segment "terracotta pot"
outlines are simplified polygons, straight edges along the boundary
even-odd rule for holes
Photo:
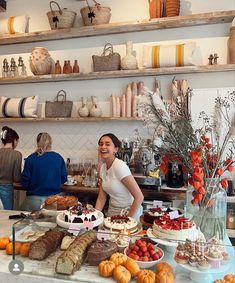
[[[230,28],[230,35],[228,43],[229,61],[230,64],[235,64],[235,26]]]
[[[30,68],[33,74],[36,75],[42,75],[51,74],[53,61],[47,49],[42,47],[35,47],[32,52],[30,56],[29,63],[30,61]]]
[[[180,0],[166,0],[166,15],[167,17],[178,16],[180,12]]]

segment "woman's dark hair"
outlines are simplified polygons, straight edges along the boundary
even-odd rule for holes
[[[12,147],[14,148],[15,146],[14,142],[19,140],[19,136],[16,131],[11,128],[10,128],[6,126],[4,126],[3,128],[2,126],[1,139],[1,140],[4,145],[8,143],[12,143]]]
[[[98,141],[98,145],[99,145],[102,138],[106,136],[107,136],[111,139],[113,143],[116,148],[120,148],[121,146],[121,142],[115,135],[111,133],[107,133],[107,134],[102,135]]]

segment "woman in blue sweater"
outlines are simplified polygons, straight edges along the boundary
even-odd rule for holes
[[[65,163],[61,155],[51,150],[52,142],[51,136],[47,133],[40,133],[37,137],[37,148],[35,152],[26,158],[21,178],[21,182],[23,186],[27,191],[26,195],[25,210],[32,211],[39,210],[41,205],[44,201],[47,196],[57,194],[61,192],[61,185],[67,181],[67,173]]]

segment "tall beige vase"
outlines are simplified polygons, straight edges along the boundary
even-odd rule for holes
[[[229,54],[228,54],[229,59],[229,63],[231,64],[235,64],[235,26],[230,28],[230,34],[228,42],[228,50]]]

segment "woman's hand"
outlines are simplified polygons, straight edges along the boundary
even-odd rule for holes
[[[125,187],[126,187],[131,194],[133,196],[134,200],[131,206],[129,211],[128,216],[132,217],[136,212],[138,208],[139,208],[142,203],[144,199],[144,197],[137,183],[132,175],[125,177],[121,180],[121,181]]]

